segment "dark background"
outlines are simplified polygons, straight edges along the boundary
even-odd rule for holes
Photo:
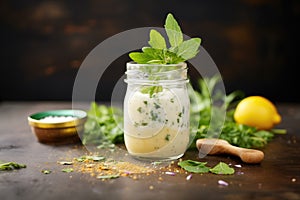
[[[80,1],[68,0],[52,1],[46,0],[40,1],[0,0],[1,45],[1,86],[0,100],[4,101],[35,100],[72,100],[72,89],[76,74],[83,60],[94,47],[109,37],[126,30],[141,27],[162,27],[167,13],[172,12],[179,22],[184,33],[192,37],[201,37],[203,46],[214,60],[223,77],[227,93],[236,90],[242,90],[247,95],[262,95],[276,102],[300,102],[299,87],[299,77],[295,70],[300,66],[296,59],[299,54],[299,31],[300,1],[296,0],[229,0],[225,1],[177,0],[153,0],[149,1],[121,0],[90,0]],[[125,64],[129,59],[126,54],[111,64],[101,79],[100,85],[104,85],[97,94],[97,100],[109,100],[116,80],[124,74]]]

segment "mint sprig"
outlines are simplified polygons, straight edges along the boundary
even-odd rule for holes
[[[133,61],[139,64],[177,64],[188,60],[196,56],[199,51],[199,49],[201,42],[201,38],[192,38],[188,40],[184,41],[182,32],[180,27],[178,23],[174,17],[170,12],[166,18],[164,27],[167,34],[170,47],[168,49],[166,39],[159,32],[154,29],[150,30],[149,39],[148,43],[151,47],[143,47],[141,52],[132,52],[128,55]]]

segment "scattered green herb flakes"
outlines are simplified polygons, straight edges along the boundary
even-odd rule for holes
[[[187,160],[179,162],[178,161],[178,165],[182,168],[189,172],[198,173],[205,173],[209,172],[209,170],[210,168],[206,166],[207,162],[199,162],[191,160]]]
[[[86,160],[90,160],[98,162],[99,161],[104,161],[105,159],[105,157],[96,155],[91,155],[93,156],[82,156],[78,158],[75,158],[76,161],[80,162],[84,162]]]
[[[138,107],[137,111],[140,113],[142,113],[142,108],[140,107]]]
[[[101,156],[89,156],[88,158],[94,161],[104,161],[105,159],[105,157]]]
[[[12,170],[17,169],[26,168],[26,165],[25,164],[21,164],[14,162],[6,162],[0,161],[0,171]]]
[[[72,168],[65,168],[61,170],[62,172],[69,173],[74,171],[74,169]]]
[[[155,109],[158,109],[162,107],[158,104],[154,102],[154,105]]]
[[[42,170],[41,172],[44,174],[49,174],[53,171],[49,170]]]
[[[220,174],[227,175],[234,174],[235,170],[227,165],[226,163],[222,162],[221,162],[212,168],[206,166],[207,162],[201,162],[190,160],[184,160],[186,161],[182,161],[178,162],[178,165],[185,170],[189,172],[198,173],[206,173],[210,172],[216,174]]]
[[[158,114],[156,113],[152,110],[150,111],[151,119],[152,121],[156,121],[158,118]]]
[[[159,165],[163,163],[164,162],[159,161],[155,161],[150,164],[157,166],[155,165]]]
[[[165,140],[168,141],[170,140],[170,134],[168,134],[165,136]]]
[[[58,161],[59,164],[64,165],[72,165],[74,163],[71,161]]]
[[[209,170],[211,172],[215,174],[219,174],[228,175],[234,174],[235,170],[227,165],[226,163],[222,162],[221,162],[214,167]]]
[[[100,179],[113,179],[118,178],[121,176],[118,174],[114,174],[110,175],[98,175],[97,178]]]

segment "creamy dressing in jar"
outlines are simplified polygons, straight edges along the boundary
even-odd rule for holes
[[[125,144],[128,151],[132,156],[143,159],[162,160],[169,160],[176,159],[182,156],[188,147],[189,141],[189,115],[190,103],[187,90],[186,67],[185,63],[178,66],[177,70],[174,64],[170,70],[164,69],[164,75],[157,79],[153,80],[149,80],[146,74],[146,80],[139,81],[130,79],[132,77],[127,73],[127,81],[128,85],[126,95],[124,101],[124,134]],[[162,75],[159,71],[156,75]],[[133,64],[136,68],[138,64]],[[127,72],[131,69],[127,67]],[[173,79],[180,77],[180,79]]]

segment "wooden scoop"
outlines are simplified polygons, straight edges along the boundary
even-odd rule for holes
[[[262,161],[264,157],[264,153],[263,152],[259,150],[243,148],[234,146],[230,144],[225,140],[219,139],[199,139],[196,141],[196,145],[198,149],[200,154],[202,153],[203,155],[203,151],[206,151],[206,154],[210,155],[223,154],[228,154],[240,157],[241,160],[246,163],[256,164],[261,162]]]

